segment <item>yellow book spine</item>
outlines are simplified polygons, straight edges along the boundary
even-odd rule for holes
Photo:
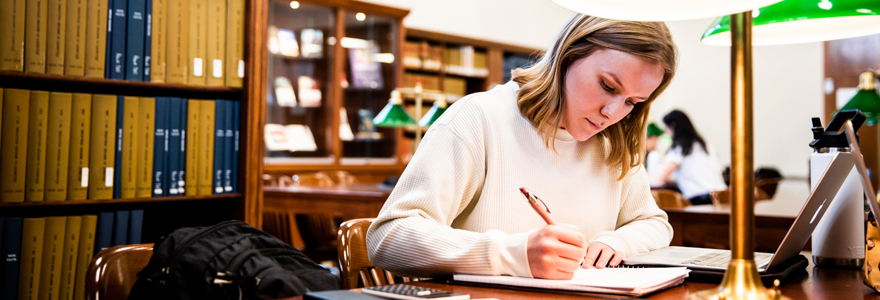
[[[47,45],[46,74],[64,75],[65,51],[66,40],[67,10],[67,4],[68,0],[48,0],[47,25]]]
[[[76,278],[76,269],[79,245],[82,222],[83,217],[79,216],[68,216],[66,221],[62,262],[61,271],[61,277],[59,283],[59,295],[57,299],[62,300],[72,300],[74,296],[74,290]]]
[[[26,193],[25,197],[26,201],[43,201],[45,194],[46,147],[47,138],[46,135],[48,122],[48,113],[49,93],[45,91],[31,91],[30,101],[27,150],[26,173]]]
[[[90,144],[89,175],[89,184],[88,195],[89,199],[112,199],[113,195],[115,153],[117,106],[117,97],[113,95],[106,95],[94,94],[92,104],[92,115]]]
[[[215,106],[215,101],[211,100],[200,100],[200,127],[199,148],[200,154],[198,157],[198,195],[213,195],[212,175],[213,173],[214,148]]]
[[[71,112],[73,95],[69,93],[62,93],[52,92],[49,96],[49,107],[46,150],[45,201],[61,201],[67,198],[70,139],[71,127]]]
[[[136,193],[137,181],[136,153],[140,146],[139,143],[139,134],[141,123],[139,119],[139,109],[140,99],[136,97],[125,96],[123,111],[124,115],[123,134],[122,163],[122,170],[116,170],[121,172],[121,198],[126,199],[135,198]]]
[[[46,223],[46,218],[26,218],[23,220],[22,235],[22,240],[20,262],[18,296],[18,300],[38,300],[41,275],[45,227]]]
[[[41,268],[40,275],[40,291],[38,299],[43,300],[58,299],[61,275],[65,235],[65,231],[67,220],[67,216],[60,216],[58,217],[46,217]]]
[[[81,77],[85,75],[85,54],[87,18],[87,0],[68,0],[67,4],[66,29],[66,33],[64,51],[64,75],[71,76]]]
[[[186,145],[185,178],[185,196],[194,196],[198,194],[198,178],[199,170],[198,166],[199,156],[204,154],[199,147],[199,142],[201,125],[199,120],[200,116],[200,101],[192,99],[187,100],[187,112]]]
[[[226,57],[226,20],[227,16],[226,11],[226,0],[207,0],[208,5],[207,24],[208,22],[207,35],[207,86],[225,86],[224,66]]]
[[[93,256],[97,221],[97,215],[84,215],[82,218],[81,230],[79,236],[80,236],[76,259],[75,275],[73,299],[76,300],[84,300],[86,295],[85,286],[87,269]]]
[[[70,148],[69,154],[67,200],[85,200],[88,196],[88,180],[89,168],[92,103],[92,94],[78,94],[73,94],[72,109],[70,127]]]
[[[188,41],[190,29],[189,22],[190,19],[189,14],[190,5],[189,0],[166,0],[168,7],[167,12],[166,49],[166,82],[184,84],[188,83],[189,67],[189,41]]]
[[[27,0],[26,11],[25,59],[25,72],[45,73],[46,69],[47,16],[48,11],[47,6],[47,0]]]
[[[155,115],[155,98],[148,98],[144,97],[140,99],[138,112],[140,121],[138,128],[139,140],[136,155],[137,180],[136,187],[136,198],[150,198],[152,195],[152,176],[154,141]]]
[[[4,148],[0,153],[0,202],[23,202],[25,197],[25,173],[27,150],[28,124],[30,101],[30,91],[6,88],[4,94],[2,124],[0,136],[0,144]]]
[[[227,25],[226,32],[227,36],[226,51],[226,70],[225,74],[226,82],[226,86],[239,88],[242,87],[245,66],[244,59],[244,22],[245,0],[229,0],[227,10]]]
[[[207,6],[207,0],[189,0],[190,7],[189,14],[189,26],[190,30],[188,39],[189,45],[188,63],[191,71],[188,76],[187,84],[196,85],[206,85],[207,32],[207,15],[208,11]]]
[[[167,13],[167,9],[168,5],[167,0],[153,0],[152,5],[151,45],[151,70],[150,81],[155,82],[164,83],[166,75],[166,48],[167,42],[166,37],[168,24]]]
[[[108,18],[110,13],[108,6],[108,0],[87,0],[87,9],[85,51],[85,76],[91,78],[104,78],[105,74],[106,42]]]
[[[23,71],[25,31],[25,14],[26,0],[0,0],[0,30],[0,60],[0,70],[17,71]]]
[[[2,114],[3,102],[4,92],[3,88],[0,88],[0,134],[2,134]],[[1,139],[0,139],[1,142],[3,140]],[[1,159],[0,161],[2,161]],[[0,169],[2,169],[1,167]],[[0,202],[2,202],[1,200]]]

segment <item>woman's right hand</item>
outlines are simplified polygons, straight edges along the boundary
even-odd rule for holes
[[[548,225],[530,233],[528,237],[527,253],[530,270],[533,277],[538,278],[564,280],[571,279],[576,271],[580,266],[586,252],[586,239],[583,234],[578,231],[576,226],[569,224]]]

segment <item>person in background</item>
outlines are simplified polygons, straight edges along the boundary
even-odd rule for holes
[[[664,132],[656,123],[652,122],[648,124],[646,142],[646,152],[645,167],[650,179],[654,174],[657,173],[663,160],[663,155],[657,147],[657,144]],[[659,186],[652,186],[652,188],[659,189],[666,189],[681,193],[679,189],[674,181],[670,180]]]
[[[570,279],[579,268],[616,266],[626,257],[668,246],[673,235],[664,210],[659,209],[652,197],[647,174],[642,166],[646,125],[651,102],[666,89],[675,72],[677,51],[668,28],[661,22],[635,22],[603,19],[574,13],[538,62],[526,68],[512,71],[512,81],[488,91],[467,96],[457,101],[431,126],[367,234],[367,248],[370,260],[374,265],[399,275],[415,277],[434,277],[462,273],[560,279]],[[546,223],[533,209],[520,191],[521,186],[539,196],[550,210],[554,225]]]
[[[670,180],[670,176],[674,173],[676,182],[684,197],[690,200],[691,204],[712,204],[710,191],[723,190],[727,188],[722,177],[722,171],[712,149],[697,132],[687,115],[679,110],[673,110],[663,117],[667,133],[672,137],[672,144],[657,172],[653,174],[651,180],[652,186],[661,186]]]

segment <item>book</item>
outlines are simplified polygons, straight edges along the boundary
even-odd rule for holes
[[[126,38],[127,28],[126,30],[128,16],[127,13],[127,0],[110,0],[110,9],[112,12],[112,16],[107,28],[108,28],[107,45],[108,53],[107,55],[106,78],[113,79],[125,79],[126,71]]]
[[[139,111],[141,99],[137,97],[125,96],[124,101],[122,136],[121,161],[121,168],[118,172],[120,173],[120,198],[129,199],[136,197],[137,179],[137,164],[136,153],[141,148],[140,141],[140,127],[145,125],[139,119]]]
[[[308,76],[299,76],[297,82],[298,80],[299,100],[299,104],[304,107],[321,107],[322,93],[319,86],[317,81],[312,78]]]
[[[61,275],[58,287],[59,293],[57,299],[62,300],[72,300],[74,297],[75,282],[77,278],[76,268],[77,264],[78,252],[80,241],[80,235],[82,231],[82,226],[83,216],[67,216],[64,239],[64,243],[62,255]]]
[[[146,0],[127,0],[126,15],[127,13],[125,29],[126,30],[125,41],[125,72],[124,76],[126,80],[137,81],[143,81],[144,69],[144,49],[146,29]]]
[[[378,53],[378,46],[370,42],[366,47],[358,48],[349,48],[349,64],[351,68],[351,82],[352,86],[357,88],[378,89],[382,89],[384,85],[382,73],[382,68],[378,61],[373,58],[374,54]]]
[[[46,217],[44,235],[42,259],[39,286],[40,291],[38,299],[43,300],[58,299],[60,283],[61,272],[67,217],[63,216]]]
[[[25,16],[26,0],[0,0],[0,28],[4,28],[0,32],[0,70],[17,71],[23,71],[25,35]]]
[[[84,300],[86,295],[85,288],[85,278],[89,264],[94,254],[95,239],[96,233],[97,219],[97,215],[82,215],[82,220],[79,243],[77,254],[76,265],[75,269],[76,277],[74,287],[74,300]]]
[[[106,47],[108,34],[108,24],[111,20],[112,14],[109,9],[109,0],[87,0],[86,34],[85,39],[85,76],[91,78],[105,78],[106,55],[107,53]]]
[[[66,33],[64,51],[64,75],[68,76],[83,77],[85,74],[85,53],[87,25],[88,0],[68,0],[67,4],[66,27]]]
[[[302,57],[311,58],[321,58],[323,55],[323,32],[318,29],[303,29],[300,36],[301,38],[301,53]]]
[[[189,2],[185,0],[165,0],[167,3],[167,22],[168,26],[166,31],[166,82],[184,84],[188,82],[189,66],[189,23]]]
[[[242,87],[245,70],[244,55],[244,40],[245,0],[227,0],[227,25],[226,32],[227,36],[226,51],[226,86],[238,88]]]
[[[180,172],[181,152],[179,151],[181,143],[181,117],[183,102],[180,98],[170,98],[167,120],[168,118],[168,145],[166,149],[167,160],[166,164],[168,195],[171,196],[176,196],[180,194],[179,186],[180,176]]]
[[[30,91],[6,88],[4,92],[2,115],[2,123],[0,137],[0,144],[4,148],[0,153],[0,202],[23,202],[25,198],[25,173],[27,150],[28,124],[30,101]]]
[[[295,57],[299,56],[299,48],[294,32],[291,30],[278,28],[277,33],[279,49],[279,54],[290,57]]]
[[[113,239],[111,245],[113,246],[126,245],[128,241],[129,223],[130,216],[131,212],[130,210],[119,210],[115,212],[113,235]]]
[[[47,29],[46,74],[64,75],[65,60],[65,56],[67,16],[68,15],[67,8],[68,0],[48,0],[47,7]]]
[[[280,76],[275,78],[274,82],[275,86],[275,98],[277,102],[278,106],[285,107],[293,107],[297,106],[296,97],[291,83],[285,76]]]
[[[234,133],[233,142],[232,165],[232,193],[238,193],[238,178],[239,170],[238,166],[239,158],[240,119],[241,103],[237,101],[233,102],[234,108],[233,125]]]
[[[152,182],[152,197],[160,197],[168,195],[167,176],[168,144],[168,138],[169,132],[168,123],[168,112],[170,104],[170,99],[166,97],[155,97],[155,113],[153,151],[153,174],[151,178]]]
[[[188,38],[189,44],[188,61],[191,72],[188,75],[187,83],[195,85],[206,85],[206,73],[207,41],[207,15],[208,11],[207,6],[207,0],[189,0],[189,33]]]
[[[148,198],[152,196],[153,161],[154,141],[155,115],[155,108],[156,102],[155,98],[141,97],[139,104],[139,121],[137,127],[139,136],[138,145],[136,149],[136,166],[137,170],[136,181],[136,198]]]
[[[114,220],[115,212],[102,212],[98,214],[94,237],[94,253],[90,254],[89,261],[95,254],[112,246],[114,234]]]
[[[114,169],[116,152],[114,147],[116,140],[117,101],[116,96],[95,94],[92,103],[92,115],[90,145],[89,176],[88,199],[112,199],[113,195],[114,179],[115,174]]]
[[[45,193],[45,201],[62,201],[67,199],[69,156],[70,156],[71,112],[73,99],[73,95],[69,93],[50,92],[49,97],[49,107],[47,133],[46,152]]]
[[[187,100],[187,121],[185,139],[185,145],[186,149],[185,154],[185,163],[184,194],[187,196],[193,196],[197,195],[198,169],[198,158],[201,154],[199,146],[200,129],[201,125],[200,120],[200,114],[201,110],[200,105],[201,101],[192,99]]]
[[[689,269],[681,267],[682,268],[615,268],[593,269],[580,269],[576,271],[573,278],[569,280],[552,280],[507,276],[499,276],[464,274],[454,274],[452,278],[456,281],[506,286],[514,286],[541,289],[626,295],[636,297],[647,294],[681,284],[688,275]]]
[[[48,113],[49,93],[45,91],[31,91],[30,99],[28,132],[26,172],[25,180],[26,178],[25,200],[31,202],[36,202],[43,201],[45,196],[46,145],[47,139],[46,134]]]
[[[232,171],[233,173],[232,161],[234,144],[234,101],[225,100],[224,129],[225,130],[224,137],[223,168],[223,193],[231,193],[233,189],[232,184]]]
[[[2,222],[2,239],[0,239],[0,269],[0,300],[12,300],[17,299],[17,294],[20,265],[22,234],[23,218],[19,217],[9,217],[5,218],[0,218]]]
[[[26,25],[25,36],[25,72],[42,73],[46,72],[47,15],[48,11],[47,4],[48,0],[27,0],[25,21]]]
[[[20,265],[20,269],[18,275],[19,282],[18,289],[18,300],[37,300],[39,295],[40,283],[42,264],[42,256],[43,249],[46,218],[26,218],[23,220]]]
[[[141,243],[141,239],[143,224],[144,214],[144,210],[139,209],[137,210],[132,210],[130,213],[130,219],[128,236],[128,240],[127,244],[137,244]]]
[[[89,175],[91,129],[92,95],[86,94],[74,93],[72,103],[70,129],[70,147],[69,156],[67,198],[69,200],[84,200],[88,198]]]
[[[150,37],[147,41],[150,45],[149,60],[150,74],[149,78],[150,82],[165,83],[167,58],[166,51],[167,40],[166,42],[168,23],[168,4],[167,0],[148,0],[151,5],[151,14],[149,18],[149,31]]]
[[[121,197],[122,165],[122,153],[124,134],[123,136],[124,121],[125,117],[124,112],[125,97],[122,95],[116,95],[116,109],[115,116],[116,120],[115,127],[115,138],[113,150],[115,152],[113,164],[114,168],[113,181],[113,190],[112,195],[113,199],[120,199]]]
[[[200,107],[200,121],[201,127],[199,133],[199,150],[201,154],[197,157],[198,163],[198,180],[197,184],[198,190],[198,195],[213,195],[213,174],[215,145],[214,141],[215,117],[216,101],[206,100],[201,102]]]
[[[206,38],[207,52],[206,62],[207,64],[207,86],[225,86],[225,65],[227,41],[226,27],[227,11],[227,0],[207,0],[207,34]]]
[[[224,192],[224,185],[223,181],[225,171],[224,164],[226,152],[226,140],[225,136],[226,132],[226,100],[215,100],[215,127],[214,129],[215,133],[214,137],[213,178],[212,177],[213,194],[220,194]]]
[[[152,45],[151,41],[152,37],[152,22],[153,0],[145,0],[145,37],[143,42],[144,48],[143,81],[147,82],[151,82],[151,65]]]
[[[180,98],[175,99],[179,102],[181,107],[179,116],[180,120],[180,138],[179,143],[175,145],[173,150],[179,152],[179,160],[177,165],[178,175],[178,180],[177,184],[178,188],[178,195],[185,195],[185,179],[187,155],[186,150],[187,140],[186,142],[188,121],[187,119],[188,113],[188,99]]]

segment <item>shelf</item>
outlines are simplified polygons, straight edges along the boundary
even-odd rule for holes
[[[39,202],[10,202],[0,203],[0,209],[17,208],[48,207],[57,207],[62,206],[66,207],[77,206],[107,205],[130,204],[156,203],[171,202],[196,201],[203,201],[225,199],[238,198],[242,196],[239,192],[232,194],[226,194],[206,196],[186,196],[164,197],[141,198],[127,199],[86,200],[47,201]]]
[[[0,71],[0,87],[7,88],[15,88],[33,90],[46,90],[59,92],[94,93],[137,96],[168,96],[203,99],[227,99],[236,100],[241,99],[243,90],[239,88],[189,85],[132,81],[113,79],[78,77],[10,71]]]

